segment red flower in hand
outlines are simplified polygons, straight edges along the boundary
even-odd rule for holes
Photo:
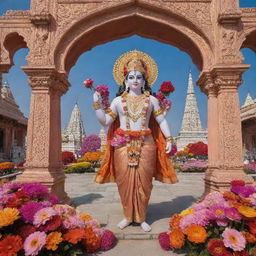
[[[90,79],[86,79],[84,82],[84,86],[87,88],[91,89],[93,85],[94,82],[93,79],[89,78]]]
[[[161,86],[159,91],[166,96],[170,96],[168,95],[173,92],[175,89],[171,82],[169,80],[168,82],[166,81],[164,82],[163,82]]]

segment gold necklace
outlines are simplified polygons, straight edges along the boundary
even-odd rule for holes
[[[132,120],[133,122],[137,122],[137,120],[142,116],[143,110],[142,112],[145,102],[145,97],[147,97],[143,94],[139,96],[133,96],[128,94],[127,97],[127,109],[128,115]]]

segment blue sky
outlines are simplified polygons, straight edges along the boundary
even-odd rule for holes
[[[191,69],[194,82],[198,79],[199,71],[197,67],[193,64],[189,55],[170,45],[164,44],[153,40],[147,39],[134,35],[134,36],[100,45],[81,55],[76,64],[72,69],[69,75],[69,80],[72,86],[68,92],[62,98],[62,128],[66,126],[69,120],[71,112],[75,103],[78,102],[87,135],[94,133],[98,133],[100,127],[92,109],[92,92],[83,88],[82,83],[85,78],[94,78],[95,85],[102,84],[107,84],[110,88],[111,98],[112,100],[118,88],[112,76],[112,69],[115,61],[122,53],[135,49],[137,49],[145,52],[155,59],[159,69],[159,74],[158,79],[153,88],[153,91],[157,91],[162,81],[172,81],[176,89],[169,99],[173,102],[172,108],[167,117],[173,136],[177,135],[181,125],[187,87],[187,82],[189,69]],[[4,75],[4,79],[8,79],[13,94],[22,111],[28,116],[29,112],[30,98],[31,90],[27,83],[27,77],[19,67],[26,65],[25,56],[29,53],[27,49],[22,49],[17,52],[14,57],[15,66],[12,67],[8,75]],[[255,53],[248,49],[242,49],[245,59],[245,63],[251,64],[251,68],[243,75],[244,84],[240,86],[239,91],[240,101],[242,105],[248,92],[256,99],[256,58]],[[20,1],[14,0],[2,0],[0,3],[0,16],[8,9],[29,9],[29,0],[24,0]],[[206,128],[207,122],[207,97],[195,86],[196,95],[203,127]],[[240,7],[256,7],[256,0],[240,0]]]

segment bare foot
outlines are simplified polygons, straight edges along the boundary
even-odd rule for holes
[[[131,224],[131,222],[129,222],[125,219],[124,219],[120,222],[119,222],[117,226],[121,229],[123,229]]]
[[[142,228],[144,232],[150,232],[151,231],[151,227],[145,222],[144,222],[142,223],[141,224],[141,228]]]

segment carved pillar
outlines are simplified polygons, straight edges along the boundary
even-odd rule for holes
[[[249,67],[246,64],[232,68],[224,67],[214,68],[211,73],[201,75],[198,83],[203,86],[203,90],[207,93],[208,97],[208,150],[209,162],[208,169],[205,176],[205,194],[214,191],[224,191],[229,189],[230,181],[237,179],[242,179],[248,184],[253,183],[253,179],[244,173],[243,168],[242,137],[240,112],[240,108],[238,94],[238,87],[242,82],[241,77],[242,73]]]
[[[18,182],[27,182],[36,181],[46,185],[51,188],[52,192],[58,195],[63,202],[69,203],[70,201],[64,189],[65,176],[62,170],[61,153],[61,122],[60,99],[61,95],[67,91],[69,84],[65,76],[56,72],[51,68],[42,69],[26,67],[22,69],[29,75],[29,82],[32,89],[29,122],[28,120],[27,143],[27,152],[25,168],[26,168],[24,173],[18,177]]]

